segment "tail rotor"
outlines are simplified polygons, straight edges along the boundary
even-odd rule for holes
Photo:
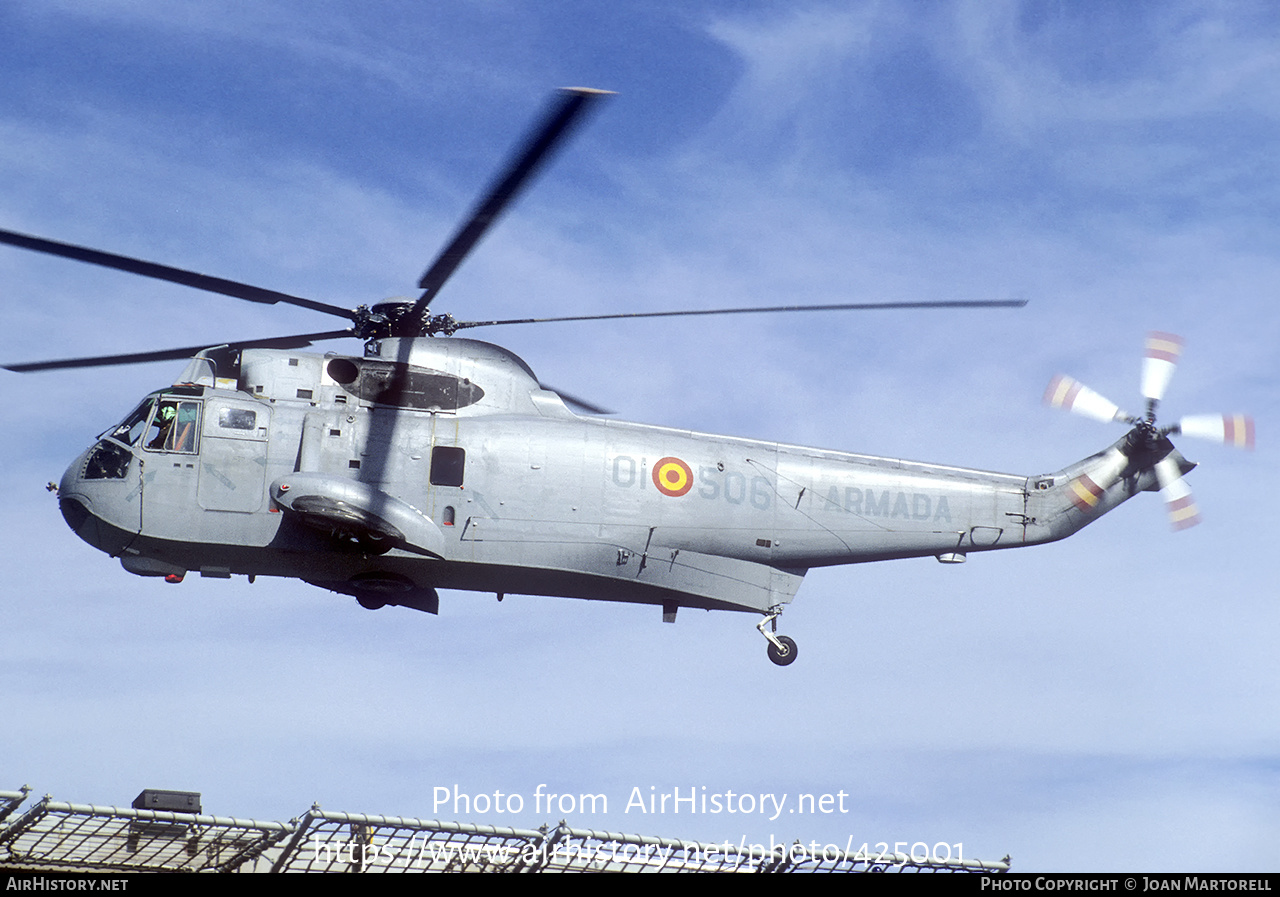
[[[1150,332],[1147,337],[1141,377],[1141,393],[1146,401],[1145,417],[1130,416],[1107,398],[1066,375],[1054,376],[1044,397],[1045,404],[1105,422],[1120,421],[1132,425],[1129,441],[1136,453],[1149,457],[1174,530],[1186,529],[1200,522],[1199,511],[1168,436],[1180,434],[1212,441],[1223,445],[1252,450],[1255,442],[1255,429],[1253,419],[1243,414],[1208,414],[1185,416],[1172,425],[1161,428],[1156,426],[1157,409],[1165,394],[1183,351],[1184,339],[1166,332]]]

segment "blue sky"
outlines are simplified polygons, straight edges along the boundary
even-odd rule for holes
[[[1,689],[12,724],[0,744],[1,789],[28,783],[61,799],[124,805],[144,786],[200,790],[209,812],[283,820],[309,807],[526,825],[559,820],[556,813],[469,817],[432,806],[435,786],[532,795],[537,785],[609,795],[608,814],[568,816],[578,826],[694,838],[963,842],[967,855],[1014,858],[1015,869],[1272,870],[1280,824],[1280,682],[1272,543],[1277,357],[1280,17],[1268,4],[938,3],[743,4],[289,3],[10,2],[0,14],[0,226],[138,256],[348,306],[405,294],[557,85],[617,90],[451,281],[435,308],[474,318],[850,301],[1028,298],[1026,310],[704,319],[493,329],[483,335],[519,353],[542,378],[640,421],[1027,474],[1052,471],[1110,444],[1121,432],[1041,407],[1044,384],[1062,370],[1134,410],[1144,332],[1179,332],[1188,347],[1165,404],[1169,414],[1248,410],[1258,419],[1259,449],[1250,455],[1183,439],[1204,524],[1173,535],[1156,496],[1142,496],[1061,545],[976,557],[959,569],[924,560],[814,571],[780,625],[802,650],[794,667],[774,669],[748,615],[685,613],[667,627],[654,609],[445,592],[439,619],[392,608],[376,613],[298,582],[189,580],[178,587],[131,576],[68,532],[42,485],[180,364],[6,377]],[[297,309],[271,309],[2,249],[3,361],[119,352],[326,329],[332,320]],[[815,817],[644,816],[623,811],[632,786],[851,794],[850,812]]]

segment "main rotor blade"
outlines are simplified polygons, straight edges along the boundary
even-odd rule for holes
[[[49,370],[109,366],[172,360],[188,359],[211,346],[203,345],[140,353],[23,363],[0,366],[11,371],[26,373]],[[261,348],[293,349],[306,347],[316,341],[353,336],[351,330],[342,330],[282,337],[218,344],[232,349]]]
[[[603,415],[611,415],[616,412],[604,408],[579,397],[544,383],[539,383],[540,388],[557,394],[566,403],[580,408],[592,414]]]
[[[890,302],[733,308],[609,314],[464,322],[457,322],[456,329],[462,329],[485,326],[517,324],[670,317],[790,312],[946,308],[1019,308],[1027,305],[1026,300],[999,300],[989,301]]]
[[[610,92],[583,88],[566,88],[561,91],[549,114],[524,143],[466,221],[421,277],[418,286],[424,291],[415,305],[413,319],[419,320],[432,300],[447,280],[536,172],[539,167],[564,140],[590,107]]]
[[[138,259],[6,230],[0,230],[0,242],[17,247],[174,283],[205,291],[263,304],[285,303],[349,319],[353,316],[351,310],[238,282]]]

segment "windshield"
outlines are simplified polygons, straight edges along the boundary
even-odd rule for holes
[[[118,425],[104,434],[126,445],[135,445],[142,434],[155,402],[155,397],[151,396],[146,399]]]

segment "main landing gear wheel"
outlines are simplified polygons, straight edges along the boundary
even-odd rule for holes
[[[796,659],[798,651],[795,641],[788,636],[776,636],[779,646],[770,641],[767,650],[769,658],[774,664],[781,666],[789,665]]]

